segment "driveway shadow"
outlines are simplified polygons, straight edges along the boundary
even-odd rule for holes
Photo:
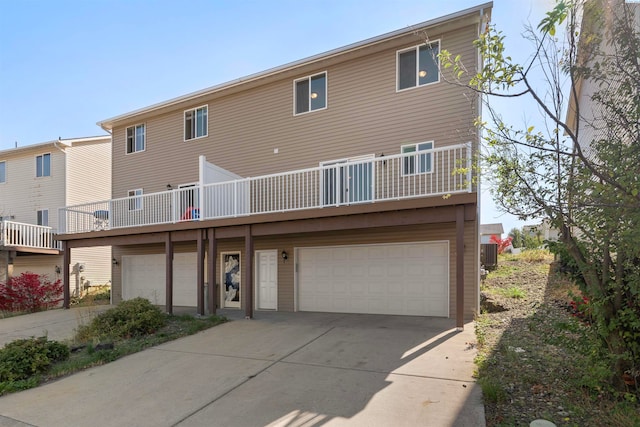
[[[462,426],[484,425],[484,412],[479,392],[472,378],[475,340],[473,324],[468,324],[463,332],[457,332],[451,319],[397,316],[350,315],[318,313],[256,313],[256,319],[248,321],[256,325],[279,328],[286,324],[304,328],[318,328],[308,340],[275,360],[260,372],[183,420],[179,426],[321,426],[325,425]],[[263,334],[272,333],[264,329]]]

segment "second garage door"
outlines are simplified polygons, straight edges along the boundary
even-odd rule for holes
[[[297,248],[296,261],[298,265],[297,286],[298,311],[307,311],[433,316],[449,317],[449,256],[448,241],[390,244]]]
[[[136,297],[142,297],[148,299],[155,305],[164,305],[166,301],[165,282],[165,254],[149,254],[145,255],[130,255],[122,256],[122,292],[124,300],[132,299]],[[197,306],[197,301],[196,285],[197,281],[197,257],[195,253],[175,253],[173,267],[174,274],[173,287],[173,306]]]

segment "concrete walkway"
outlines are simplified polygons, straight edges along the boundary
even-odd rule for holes
[[[472,379],[475,337],[472,324],[467,324],[464,332],[456,332],[453,321],[446,319],[409,317],[304,313],[259,313],[254,320],[235,320],[195,335],[171,342],[71,376],[40,387],[0,398],[0,426],[231,426],[484,426],[484,412],[480,390]]]

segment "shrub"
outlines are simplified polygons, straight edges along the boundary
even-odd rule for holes
[[[0,283],[0,310],[11,311],[21,311],[34,312],[56,306],[61,301],[61,297],[63,290],[63,286],[60,280],[53,282],[49,281],[46,275],[39,275],[34,273],[26,272],[14,278],[9,278],[6,283]]]
[[[10,382],[24,380],[29,378],[35,375],[46,371],[52,363],[65,360],[69,357],[69,348],[65,345],[56,341],[49,341],[44,337],[17,340],[9,343],[0,351],[0,382]]]
[[[88,325],[80,326],[76,335],[76,339],[80,341],[86,341],[95,338],[126,338],[150,334],[154,332],[166,324],[166,318],[159,308],[153,305],[146,299],[138,297],[134,299],[121,302],[119,305],[104,312],[95,317]]]
[[[494,243],[498,245],[498,254],[502,254],[506,248],[510,246],[512,243],[513,238],[510,236],[504,239],[500,239],[497,235],[491,235],[490,239],[490,243]]]

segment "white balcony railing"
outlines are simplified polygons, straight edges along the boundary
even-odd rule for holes
[[[196,220],[204,220],[329,207],[471,192],[471,144],[462,144],[422,152],[383,156],[355,161],[338,162],[319,167],[203,185],[60,208],[60,233],[75,233]]]
[[[0,246],[11,247],[25,247],[41,249],[61,249],[61,244],[54,239],[54,232],[51,227],[29,224],[6,220],[0,221]]]

